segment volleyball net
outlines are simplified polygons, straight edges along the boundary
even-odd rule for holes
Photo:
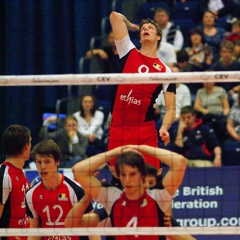
[[[102,236],[133,235],[186,235],[188,234],[196,236],[229,235],[240,235],[239,199],[240,197],[239,171],[238,167],[229,167],[228,169],[224,168],[220,168],[216,169],[212,168],[202,168],[186,171],[186,178],[173,201],[172,205],[174,217],[183,227],[137,227],[115,228],[105,227],[91,228],[56,228],[10,229],[0,229],[0,236],[55,236],[98,235]],[[191,84],[198,83],[213,82],[240,83],[240,72],[236,71],[232,72],[209,72],[167,73],[155,74],[157,73],[137,74],[72,74],[50,75],[30,75],[0,76],[0,86],[4,87],[11,86],[19,87],[22,86],[52,86],[75,85],[93,85],[148,84],[175,83],[187,83]],[[180,213],[174,213],[180,210]],[[230,240],[230,237],[225,238]]]

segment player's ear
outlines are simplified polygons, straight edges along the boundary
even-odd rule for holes
[[[160,168],[159,170],[158,168],[157,175],[158,176],[160,176],[162,173],[162,168]]]

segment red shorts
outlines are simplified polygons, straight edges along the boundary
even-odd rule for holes
[[[145,144],[143,145],[147,145],[158,148],[158,134],[155,126],[155,122],[150,122],[140,126],[110,126],[109,132],[108,145],[108,150],[110,150],[120,146],[131,144],[140,145]],[[145,162],[150,164],[159,169],[160,167],[160,160],[154,157],[148,155],[144,155],[145,161]],[[116,159],[114,159],[109,162],[110,166],[114,166]]]

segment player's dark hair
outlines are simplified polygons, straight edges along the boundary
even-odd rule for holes
[[[60,162],[61,158],[61,154],[59,146],[52,140],[43,140],[34,146],[31,152],[31,156],[34,161],[36,161],[36,155],[38,154],[43,157],[53,157],[55,162]]]
[[[3,132],[2,137],[2,142],[3,146],[6,156],[17,156],[22,154],[25,145],[30,143],[31,131],[27,128],[23,126],[19,125],[11,125]]]
[[[148,175],[155,176],[153,177],[157,178],[157,174],[158,170],[157,168],[147,163],[145,163],[145,166],[146,176]]]
[[[180,115],[185,114],[191,113],[193,116],[195,113],[195,111],[193,107],[191,106],[185,106],[181,108],[181,110]]]
[[[80,100],[80,116],[84,118],[85,118],[85,115],[82,103],[84,98],[87,97],[91,97],[93,102],[93,106],[91,110],[91,115],[92,113],[93,117],[97,109],[96,100],[94,96],[92,95],[91,95],[85,94],[87,95],[83,95]]]
[[[142,27],[144,24],[148,24],[149,23],[153,25],[154,25],[154,28],[155,26],[157,32],[157,36],[160,36],[160,40],[158,40],[157,46],[157,50],[159,46],[162,39],[162,32],[159,26],[156,22],[149,18],[146,19],[143,19],[140,23],[140,33],[142,28]]]
[[[145,177],[146,175],[145,167],[145,163],[143,158],[142,155],[139,154],[134,152],[127,152],[122,154],[118,157],[116,162],[115,165],[116,172],[118,177],[120,176],[120,168],[124,165],[129,165],[132,167],[136,167],[139,171],[141,174],[141,176]]]

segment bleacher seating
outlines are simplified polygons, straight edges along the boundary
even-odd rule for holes
[[[163,2],[160,2],[156,3],[143,3],[140,9],[139,10],[137,18],[138,22],[139,22],[143,19],[144,19],[148,18],[153,19],[154,13],[157,8],[163,8],[167,10],[168,11],[170,11],[170,9],[167,3]]]
[[[183,2],[185,3],[179,2],[175,3],[172,16],[172,20],[177,21],[175,20],[184,19],[191,19],[194,24],[196,25],[199,23],[201,16],[200,17],[199,7],[198,9],[199,3],[196,1],[192,2]]]
[[[186,18],[184,19],[178,19],[174,20],[174,23],[178,26],[182,33],[184,38],[184,44],[183,48],[184,47],[188,46],[189,42],[188,44],[189,38],[189,33],[190,29],[194,28],[195,26],[194,21],[193,23],[192,19]]]

